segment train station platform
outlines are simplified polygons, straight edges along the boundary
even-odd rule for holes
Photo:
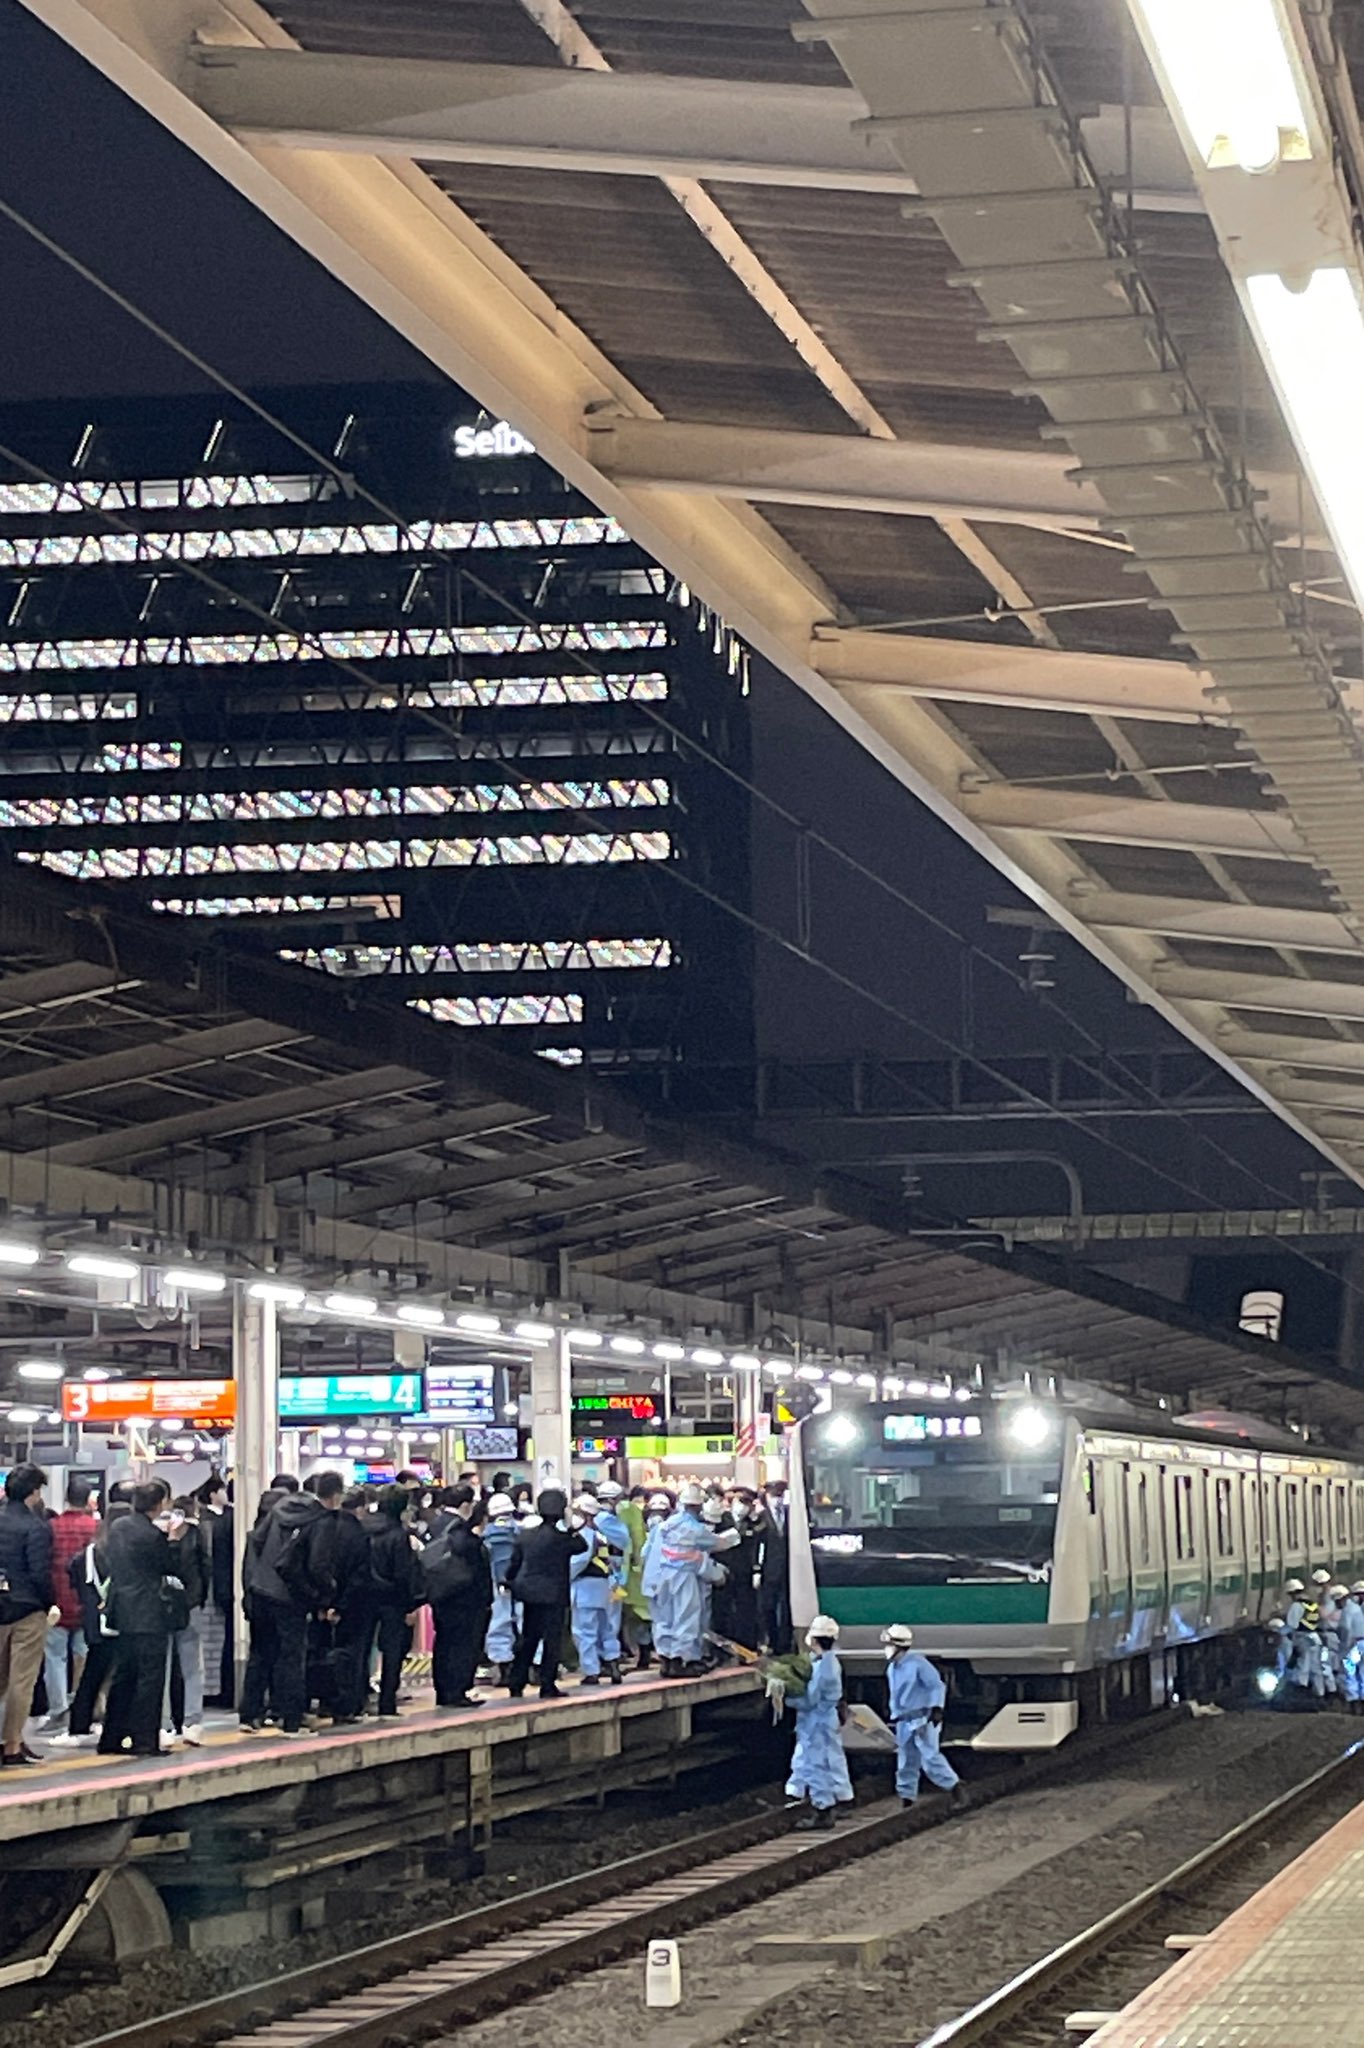
[[[1089,2037],[1093,2048],[1285,2048],[1285,2043],[1330,2043],[1332,2048],[1360,2048],[1364,2041],[1364,2015],[1352,1963],[1364,1914],[1364,1804],[1355,1808],[1122,2011]]]
[[[612,1791],[665,1783],[750,1749],[763,1727],[760,1682],[750,1669],[726,1667],[692,1680],[634,1676],[619,1688],[582,1690],[569,1678],[561,1700],[491,1698],[475,1710],[451,1713],[417,1701],[394,1720],[291,1736],[241,1733],[234,1725],[206,1732],[203,1746],[153,1759],[121,1760],[80,1750],[54,1752],[51,1761],[0,1780],[0,1857],[8,1869],[42,1873],[99,1872],[120,1874],[119,1891],[137,1894],[133,1921],[201,1948],[326,1923],[329,1893],[344,1883],[353,1890],[356,1865],[382,1849],[389,1883],[405,1857],[412,1875],[471,1875],[481,1867],[497,1821],[516,1815],[603,1799]]]

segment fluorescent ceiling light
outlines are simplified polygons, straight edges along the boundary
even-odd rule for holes
[[[602,1333],[589,1329],[581,1329],[571,1329],[566,1333],[569,1345],[580,1348],[599,1348],[605,1343]]]
[[[552,1341],[555,1335],[554,1327],[547,1324],[528,1321],[516,1323],[514,1333],[517,1337],[532,1343],[544,1343]]]
[[[610,1341],[610,1348],[616,1353],[633,1356],[642,1355],[646,1347],[642,1340],[629,1336],[613,1336]]]
[[[1251,172],[1271,171],[1283,155],[1301,160],[1310,156],[1310,120],[1277,0],[1128,0],[1166,98],[1204,167],[1217,169],[1234,165]]]
[[[1364,601],[1364,322],[1354,277],[1343,267],[1324,267],[1311,272],[1303,289],[1294,291],[1278,275],[1249,276],[1243,286],[1246,311],[1357,604]]]
[[[833,1384],[841,1386],[851,1385],[853,1381],[852,1373],[843,1368],[836,1368],[830,1372],[829,1379]]]
[[[803,1365],[797,1368],[796,1376],[805,1381],[813,1383],[823,1383],[826,1376],[821,1368],[811,1365]]]
[[[85,1369],[82,1376],[86,1382],[95,1383],[107,1382],[114,1376],[109,1369],[97,1366],[92,1366]]]
[[[30,1267],[37,1263],[41,1255],[38,1248],[18,1241],[0,1240],[0,1264]]]
[[[66,1259],[67,1269],[73,1274],[80,1276],[124,1280],[135,1279],[140,1271],[138,1265],[128,1260],[106,1255],[92,1254],[74,1254]]]
[[[420,1304],[401,1304],[396,1311],[399,1320],[418,1326],[434,1328],[442,1326],[445,1320],[444,1313],[436,1308]]]
[[[282,1307],[299,1307],[306,1301],[306,1291],[303,1287],[276,1281],[259,1280],[250,1284],[247,1291],[249,1297],[258,1301],[271,1302]]]
[[[197,1446],[196,1439],[191,1436],[177,1436],[171,1440],[170,1447],[178,1452],[186,1453],[194,1451]]]
[[[323,1306],[325,1311],[336,1316],[368,1318],[376,1314],[378,1305],[374,1297],[346,1292],[333,1292],[325,1296]]]
[[[724,1362],[724,1354],[717,1350],[705,1347],[699,1347],[692,1350],[691,1355],[692,1361],[698,1365],[714,1367],[723,1366]]]
[[[353,1426],[345,1429],[343,1433],[345,1439],[354,1442],[363,1442],[367,1440],[369,1433],[365,1428],[358,1426]]]
[[[738,1370],[758,1371],[761,1367],[761,1360],[756,1356],[749,1354],[731,1354],[729,1362],[731,1367]]]
[[[874,1390],[877,1384],[875,1375],[869,1372],[864,1372],[856,1375],[855,1383],[859,1388]]]
[[[8,1409],[8,1420],[12,1423],[23,1425],[28,1424],[36,1424],[42,1420],[42,1411],[35,1408],[18,1406]]]
[[[665,1362],[678,1362],[685,1359],[685,1347],[677,1343],[665,1341],[652,1345],[652,1356]]]
[[[64,1376],[64,1368],[60,1362],[35,1358],[21,1361],[17,1367],[18,1375],[21,1379],[32,1381],[60,1381]]]
[[[500,1319],[494,1315],[479,1313],[463,1313],[455,1317],[456,1327],[463,1331],[477,1334],[492,1335],[500,1333],[501,1327]]]
[[[205,1269],[187,1267],[167,1269],[162,1275],[163,1285],[176,1291],[189,1292],[218,1293],[224,1291],[227,1283],[224,1275]]]

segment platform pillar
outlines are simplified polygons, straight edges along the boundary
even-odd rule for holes
[[[237,1409],[235,1430],[234,1517],[237,1587],[242,1587],[241,1569],[247,1538],[253,1526],[257,1505],[277,1467],[279,1452],[278,1392],[278,1340],[275,1303],[252,1298],[239,1286],[233,1304],[232,1350]],[[249,1648],[246,1619],[239,1596],[234,1613],[234,1658],[239,1689]]]
[[[762,1406],[763,1391],[761,1374],[746,1370],[734,1372],[735,1430],[734,1480],[738,1485],[758,1491],[761,1483],[759,1419]]]
[[[571,1492],[571,1356],[567,1333],[558,1330],[550,1341],[533,1345],[531,1365],[532,1425],[535,1456],[535,1484],[537,1493],[546,1486],[559,1486]]]

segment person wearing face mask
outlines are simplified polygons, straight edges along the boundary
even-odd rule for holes
[[[622,1635],[630,1571],[633,1558],[634,1540],[632,1529],[622,1513],[622,1487],[614,1480],[605,1480],[598,1487],[599,1508],[596,1519],[597,1530],[607,1547],[612,1579],[607,1611],[607,1639],[604,1650],[604,1661],[619,1670],[622,1648]]]
[[[791,1692],[787,1699],[796,1716],[796,1741],[786,1788],[787,1797],[810,1808],[795,1825],[799,1830],[826,1830],[834,1827],[836,1805],[853,1803],[854,1796],[840,1733],[843,1689],[841,1669],[836,1651],[840,1625],[829,1617],[820,1614],[811,1624],[804,1641],[813,1668],[802,1692]]]
[[[940,1790],[952,1792],[956,1804],[965,1804],[966,1794],[956,1773],[940,1751],[940,1734],[946,1699],[946,1683],[928,1659],[913,1650],[913,1630],[898,1623],[883,1632],[880,1640],[885,1648],[890,1699],[890,1719],[896,1735],[897,1751],[896,1790],[904,1807],[910,1807],[917,1798],[921,1775]]]
[[[630,1535],[630,1549],[624,1584],[624,1599],[621,1606],[621,1622],[625,1648],[635,1657],[635,1670],[647,1670],[652,1662],[652,1636],[650,1606],[643,1589],[644,1552],[651,1524],[648,1515],[649,1492],[646,1488],[637,1485],[616,1508],[616,1513]]]
[[[487,1549],[494,1587],[493,1605],[485,1639],[484,1652],[486,1662],[495,1668],[499,1683],[505,1683],[515,1652],[517,1625],[517,1607],[506,1584],[506,1569],[516,1545],[517,1525],[512,1498],[505,1492],[494,1492],[487,1504],[488,1519],[481,1534]]]
[[[613,1578],[607,1541],[596,1524],[601,1505],[594,1496],[584,1493],[575,1500],[572,1527],[581,1531],[586,1546],[570,1560],[571,1604],[571,1629],[579,1657],[582,1687],[599,1687],[603,1670],[614,1685],[623,1682],[618,1658],[611,1655],[610,1609]]]
[[[705,1491],[697,1482],[691,1482],[682,1488],[677,1511],[661,1525],[653,1567],[654,1591],[650,1593],[655,1643],[664,1677],[697,1676],[703,1673],[705,1618],[704,1586],[712,1558],[738,1545],[738,1531],[713,1528],[704,1518]],[[646,1591],[651,1582],[646,1574]]]
[[[758,1566],[760,1539],[754,1516],[755,1496],[746,1489],[736,1489],[731,1498],[729,1512],[740,1541],[725,1558],[727,1582],[715,1589],[713,1599],[714,1628],[717,1634],[756,1651],[759,1643],[759,1619],[755,1579]]]

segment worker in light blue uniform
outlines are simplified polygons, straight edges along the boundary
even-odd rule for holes
[[[828,1616],[815,1616],[804,1641],[814,1667],[803,1693],[789,1692],[786,1698],[796,1717],[796,1738],[786,1789],[787,1797],[808,1804],[809,1809],[795,1825],[800,1830],[824,1830],[834,1827],[836,1805],[852,1803],[854,1796],[841,1737],[842,1672],[836,1652],[839,1624]]]
[[[645,1591],[650,1597],[655,1645],[664,1677],[693,1676],[702,1674],[705,1630],[705,1585],[709,1560],[716,1554],[737,1546],[739,1531],[715,1529],[704,1520],[705,1493],[700,1485],[692,1481],[680,1492],[678,1509],[659,1528],[656,1553],[646,1569]]]
[[[917,1800],[921,1775],[940,1790],[965,1796],[958,1775],[940,1751],[940,1731],[946,1699],[946,1683],[931,1662],[913,1650],[913,1632],[907,1625],[896,1624],[882,1632],[881,1640],[886,1652],[891,1720],[897,1743],[896,1791],[906,1808]]]
[[[619,1665],[621,1654],[621,1630],[625,1607],[625,1594],[633,1557],[633,1537],[630,1528],[617,1511],[623,1490],[616,1481],[602,1481],[598,1488],[599,1509],[596,1518],[596,1529],[606,1544],[611,1568],[611,1589],[607,1611],[607,1663]]]
[[[498,1671],[499,1680],[503,1679],[513,1660],[518,1623],[518,1608],[505,1582],[506,1568],[516,1547],[517,1525],[512,1499],[506,1494],[493,1494],[487,1502],[487,1518],[481,1533],[488,1556],[494,1590],[493,1605],[485,1640],[485,1660]]]
[[[572,1525],[587,1539],[586,1548],[570,1558],[571,1627],[580,1662],[581,1684],[586,1687],[598,1687],[604,1672],[614,1685],[623,1682],[618,1657],[611,1655],[610,1610],[612,1578],[608,1547],[596,1524],[600,1503],[594,1495],[585,1493],[574,1501]]]
[[[1340,1691],[1353,1710],[1360,1697],[1360,1662],[1361,1646],[1364,1642],[1364,1613],[1357,1592],[1338,1581],[1328,1588],[1330,1603],[1329,1624],[1333,1638],[1333,1663]]]

